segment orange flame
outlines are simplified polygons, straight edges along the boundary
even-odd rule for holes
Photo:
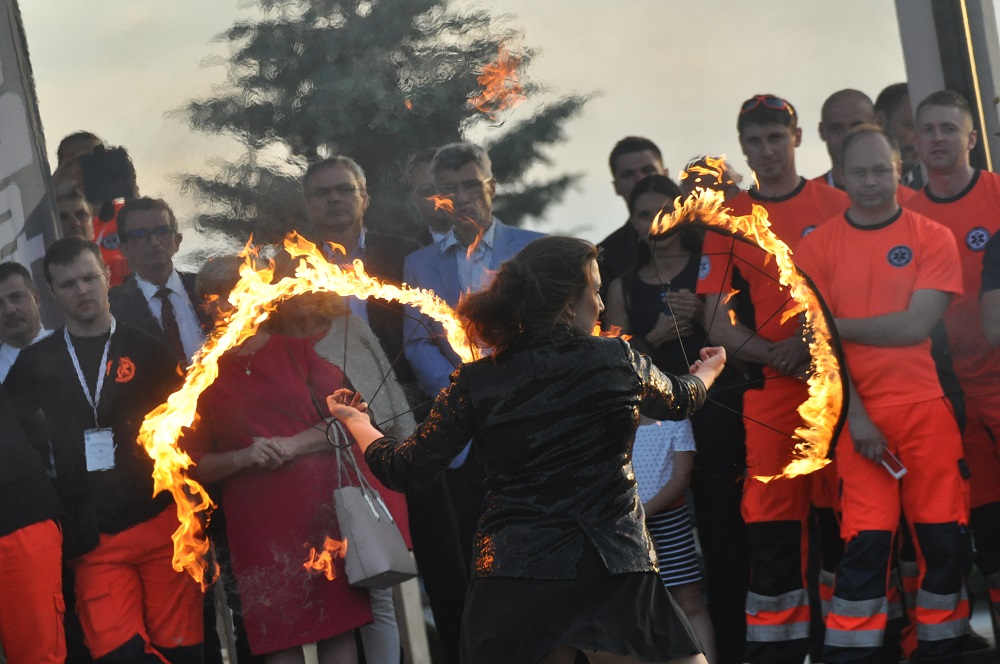
[[[203,521],[215,506],[204,488],[186,474],[193,461],[175,445],[184,427],[191,427],[195,419],[198,397],[218,377],[218,362],[222,355],[255,334],[277,302],[296,295],[318,291],[352,295],[362,299],[372,297],[412,305],[443,325],[448,340],[463,361],[470,361],[479,356],[478,349],[468,342],[459,322],[448,305],[430,291],[384,284],[366,274],[361,260],[343,267],[329,263],[315,245],[293,233],[285,241],[285,248],[292,258],[302,258],[293,277],[285,277],[272,285],[273,265],[256,270],[249,246],[240,254],[247,259],[240,269],[241,278],[229,295],[229,302],[234,305],[195,356],[187,372],[183,386],[147,416],[140,429],[138,441],[154,461],[154,495],[170,490],[176,504],[180,525],[172,536],[174,544],[173,568],[178,571],[185,570],[204,586],[206,575],[213,579],[218,566],[210,570],[206,557],[209,545],[205,535]]]
[[[471,260],[472,255],[483,239],[484,230],[470,218],[464,215],[457,214],[453,201],[450,197],[437,195],[436,194],[427,198],[434,203],[435,211],[443,211],[453,218],[453,224],[460,224],[466,227],[474,229],[476,233],[475,237],[469,245],[467,249],[467,258]]]
[[[511,54],[506,45],[501,43],[498,48],[497,58],[483,67],[477,80],[482,90],[468,99],[468,103],[474,108],[487,115],[492,121],[496,121],[500,111],[513,108],[527,99],[517,71],[524,57]]]
[[[627,334],[621,334],[622,329],[621,326],[615,325],[610,325],[607,330],[603,330],[598,322],[593,329],[592,336],[597,336],[609,338],[621,338],[626,341],[631,339],[633,335]]]
[[[792,459],[785,467],[780,475],[755,478],[765,482],[780,477],[793,477],[815,471],[830,463],[826,457],[843,405],[843,391],[839,363],[832,349],[829,324],[815,295],[792,261],[790,248],[773,233],[764,208],[754,204],[750,216],[733,216],[724,204],[724,193],[703,188],[683,201],[677,200],[674,211],[661,211],[653,221],[651,235],[663,233],[678,224],[694,220],[738,234],[756,243],[775,260],[781,284],[788,289],[796,305],[784,314],[784,319],[801,314],[806,328],[811,357],[811,373],[808,379],[808,399],[797,408],[804,425],[795,430],[796,443]]]
[[[327,536],[325,539],[322,552],[318,553],[314,547],[310,547],[310,551],[307,559],[302,567],[313,574],[318,574],[322,573],[330,582],[336,578],[333,563],[334,555],[342,559],[346,556],[348,543],[346,539],[342,541],[334,540]]]
[[[455,215],[455,210],[454,203],[450,197],[434,194],[427,198],[433,202],[435,211],[443,211],[450,215]]]
[[[404,100],[404,104],[405,106],[408,110],[412,110],[413,108],[413,103],[411,99],[408,98]]]
[[[683,180],[696,175],[694,182],[707,188],[714,188],[722,186],[730,186],[736,183],[731,178],[727,178],[727,169],[724,155],[717,158],[705,155],[702,159],[686,168],[679,177]]]

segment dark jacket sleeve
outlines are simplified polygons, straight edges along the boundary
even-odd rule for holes
[[[631,360],[642,387],[640,394],[640,412],[646,416],[661,420],[682,420],[688,418],[705,402],[707,395],[704,383],[698,378],[692,375],[677,376],[660,371],[652,362],[650,358],[630,348]]]
[[[365,458],[371,470],[386,487],[398,491],[412,491],[427,485],[442,472],[463,449],[472,437],[472,414],[468,395],[461,385],[461,368],[453,372],[451,384],[437,396],[427,418],[408,439],[402,442],[389,438],[382,438],[372,443],[366,450]]]

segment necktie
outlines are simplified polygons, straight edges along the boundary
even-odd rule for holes
[[[166,287],[161,287],[154,296],[160,299],[162,303],[161,314],[161,326],[163,330],[165,340],[168,345],[177,355],[179,359],[186,359],[186,354],[183,347],[174,309],[169,297],[172,291]]]

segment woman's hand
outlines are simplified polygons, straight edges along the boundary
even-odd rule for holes
[[[343,388],[337,390],[331,395],[327,397],[327,404],[331,414],[343,424],[357,443],[363,453],[372,442],[382,437],[382,433],[372,425],[367,413],[368,407],[367,403],[363,401],[361,395],[348,389]]]
[[[351,419],[360,417],[366,422],[370,421],[367,415],[368,408],[368,404],[363,401],[361,394],[345,388],[337,389],[332,395],[327,396],[327,405],[332,415],[346,425]]]
[[[700,321],[703,315],[703,302],[697,295],[687,290],[681,290],[676,292],[671,292],[666,295],[666,302],[673,315],[679,324],[683,324],[691,326],[694,321],[698,320]]]
[[[707,389],[711,387],[715,380],[722,371],[725,365],[726,357],[726,351],[722,346],[715,347],[705,347],[700,350],[700,359],[695,361],[690,368],[691,373],[701,379],[704,383]]]
[[[270,438],[256,437],[251,445],[243,450],[238,464],[244,469],[264,469],[268,470],[280,467],[286,461],[286,455],[282,446],[282,438]]]
[[[661,312],[658,317],[656,323],[653,328],[645,337],[645,341],[655,349],[662,345],[692,333],[692,329],[690,323],[678,320],[675,323],[675,319],[666,314]]]

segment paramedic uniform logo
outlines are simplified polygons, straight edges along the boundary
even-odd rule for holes
[[[912,249],[904,245],[899,245],[894,247],[888,252],[887,259],[890,265],[897,268],[905,266],[911,262],[913,255]]]
[[[985,227],[975,227],[968,232],[965,239],[965,243],[969,250],[976,252],[983,251],[990,238],[990,233]]]
[[[117,249],[120,247],[121,243],[118,233],[111,233],[100,239],[100,245],[105,249],[112,251]]]
[[[701,280],[705,279],[709,274],[711,270],[710,258],[706,256],[702,256],[700,260],[698,276],[698,279]]]

